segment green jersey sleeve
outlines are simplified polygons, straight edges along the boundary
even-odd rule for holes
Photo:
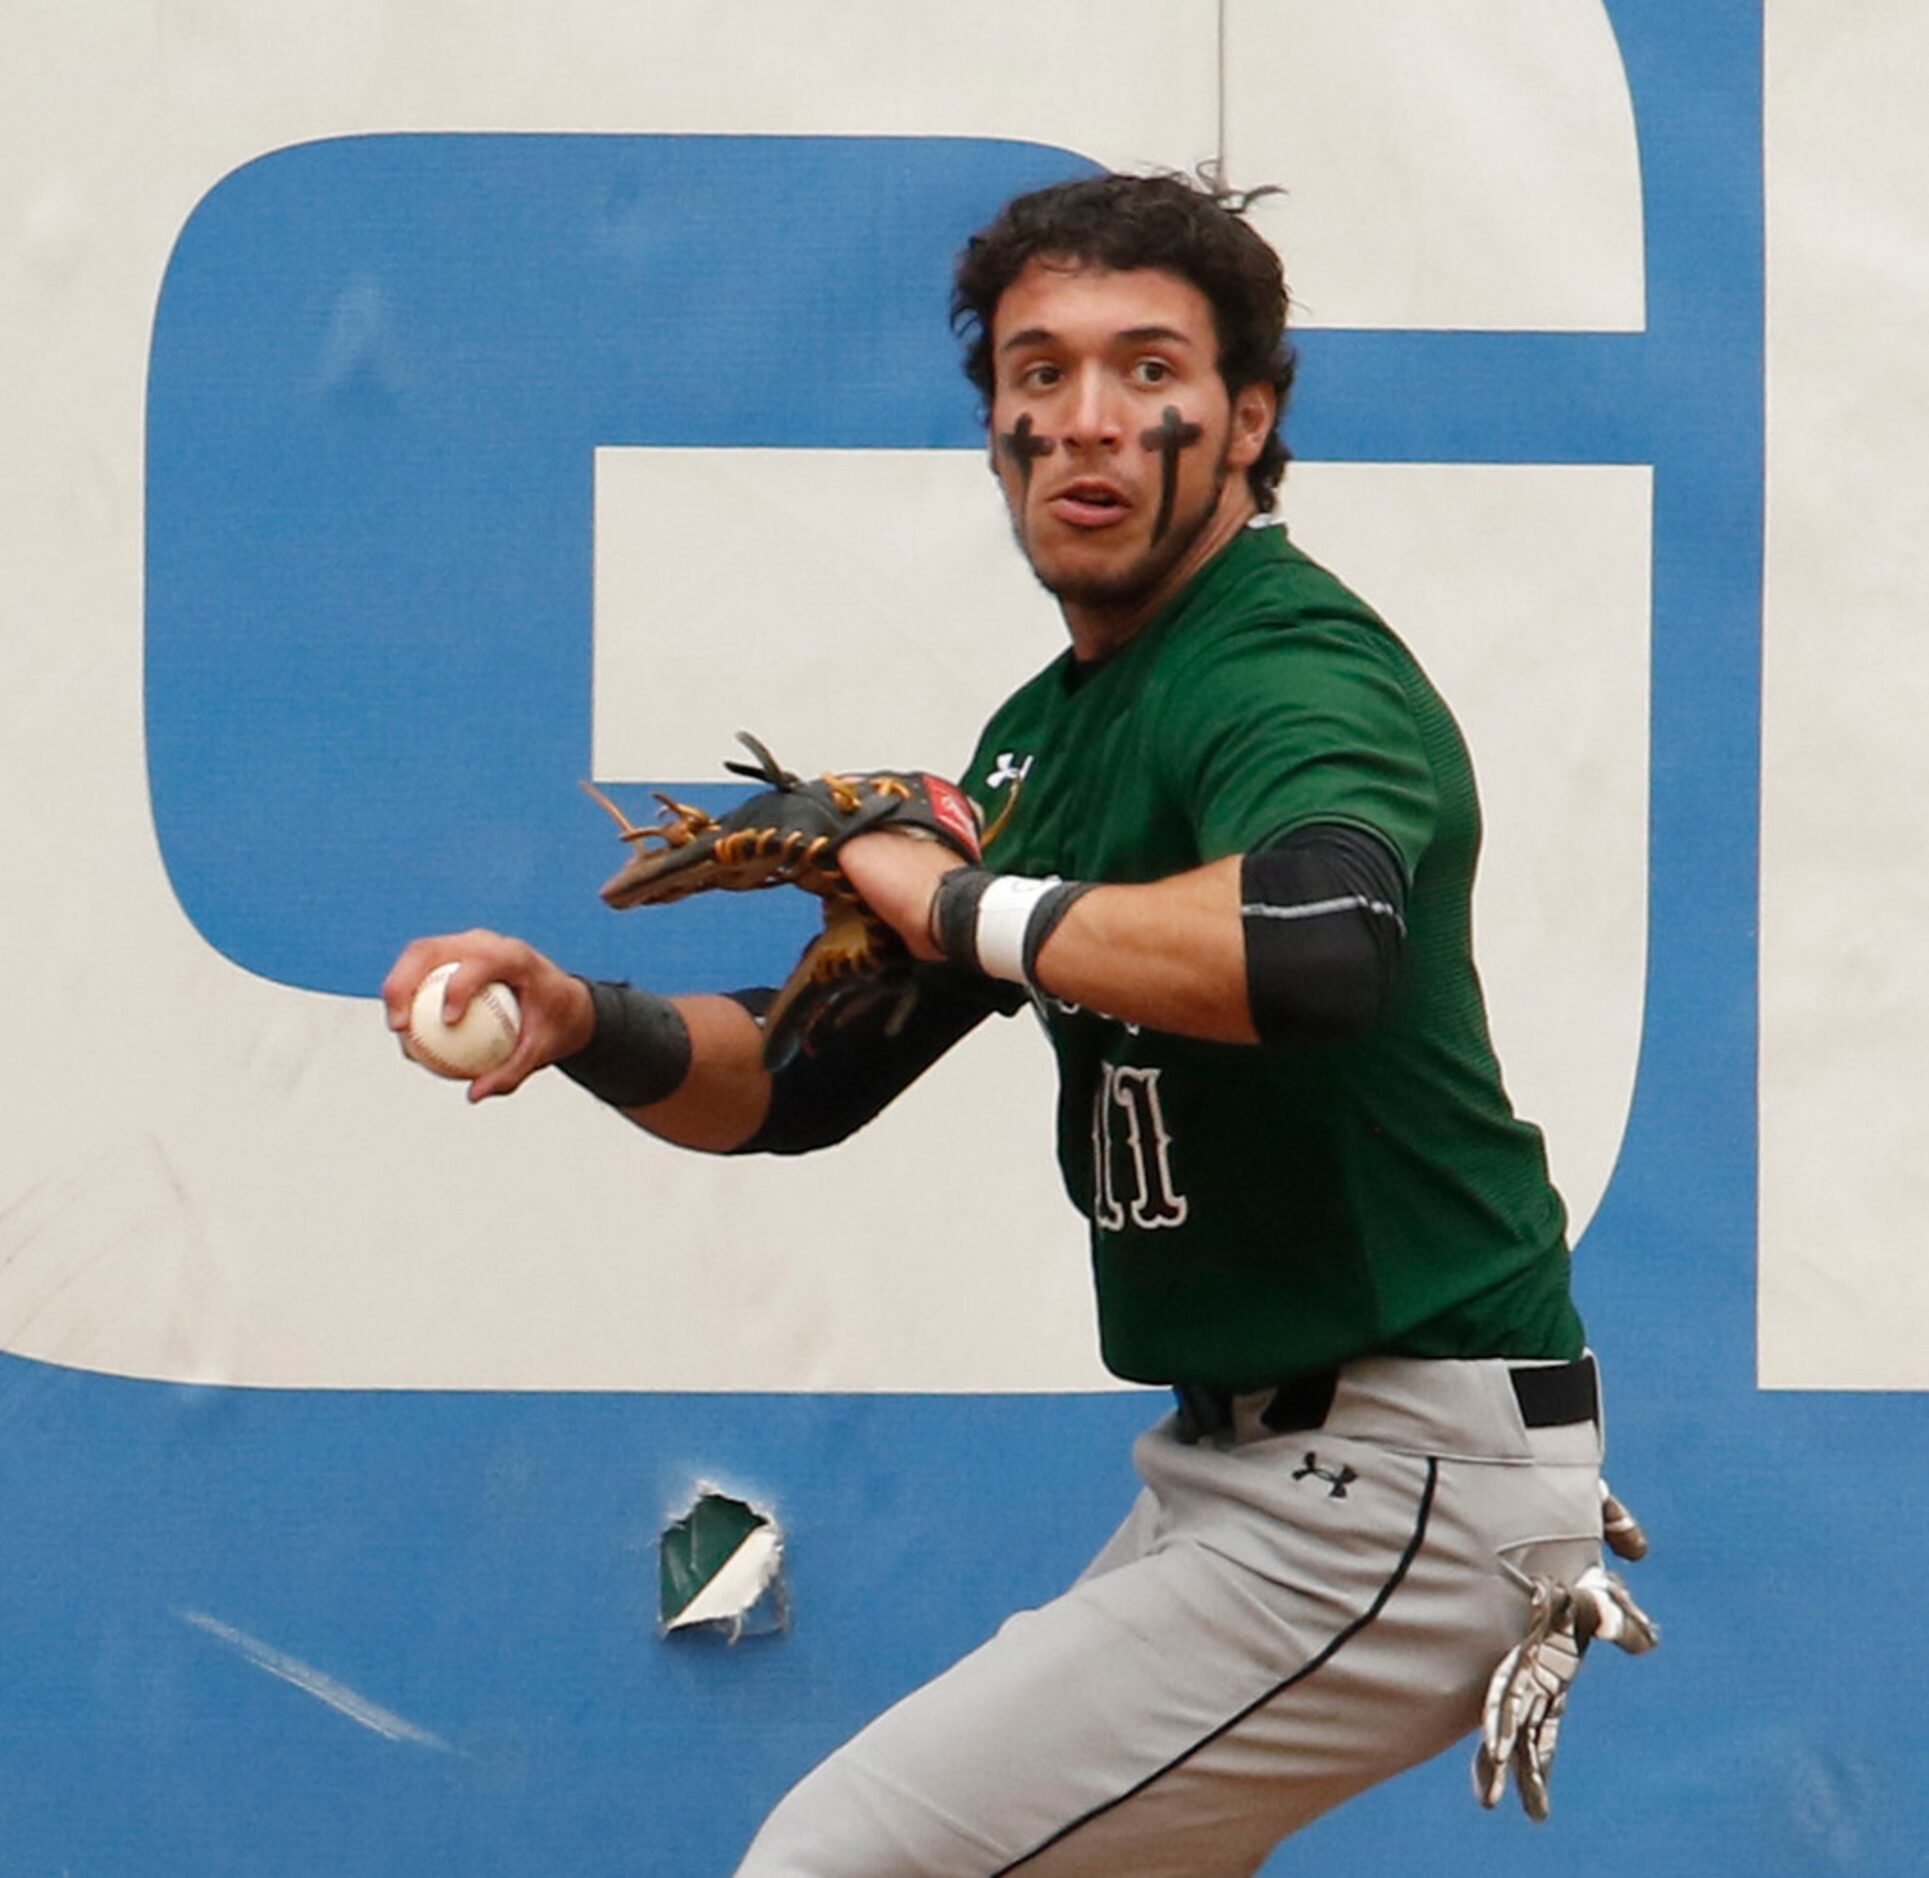
[[[1341,618],[1282,623],[1277,617],[1258,617],[1212,637],[1173,679],[1163,703],[1159,757],[1170,788],[1190,816],[1202,862],[1252,850],[1316,821],[1357,826],[1376,834],[1395,852],[1410,883],[1437,825],[1438,794],[1402,667],[1411,662],[1397,640],[1376,622]]]

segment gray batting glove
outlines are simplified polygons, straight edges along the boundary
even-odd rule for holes
[[[1525,1811],[1535,1821],[1544,1821],[1551,1812],[1548,1787],[1569,1692],[1587,1648],[1598,1637],[1638,1655],[1659,1642],[1658,1628],[1633,1600],[1621,1578],[1597,1565],[1586,1569],[1570,1588],[1547,1578],[1534,1578],[1529,1628],[1523,1640],[1503,1658],[1491,1678],[1483,1706],[1482,1733],[1472,1772],[1480,1804],[1491,1809],[1500,1801],[1511,1770]]]

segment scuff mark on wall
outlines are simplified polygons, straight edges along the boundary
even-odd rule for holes
[[[152,1327],[158,1367],[179,1377],[218,1381],[232,1368],[231,1353],[240,1341],[240,1310],[199,1202],[159,1136],[148,1130],[118,1140],[64,1170],[50,1171],[0,1208],[0,1350],[84,1369],[99,1366],[99,1349],[113,1344],[123,1320],[133,1317]]]
[[[182,1610],[176,1613],[183,1621],[216,1638],[256,1666],[312,1696],[353,1721],[388,1740],[409,1743],[445,1753],[458,1752],[446,1741],[378,1704],[324,1672],[227,1623],[200,1611]]]

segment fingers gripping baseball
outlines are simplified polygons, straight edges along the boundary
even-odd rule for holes
[[[442,967],[455,966],[442,993],[441,1018],[446,1025],[458,1025],[473,1002],[490,984],[506,985],[515,998],[519,1023],[513,1048],[505,1059],[476,1075],[468,1085],[471,1102],[514,1092],[533,1072],[577,1051],[587,1042],[594,1020],[588,987],[521,940],[481,929],[419,939],[403,950],[384,983],[382,995],[389,1029],[407,1039],[413,1008],[426,980]]]

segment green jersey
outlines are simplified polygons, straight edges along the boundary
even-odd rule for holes
[[[1397,856],[1407,883],[1405,951],[1396,983],[1372,1029],[1342,1041],[1235,1047],[1156,1033],[1042,996],[1037,1000],[1060,1064],[1059,1159],[1070,1195],[1090,1221],[1104,1361],[1123,1378],[1250,1391],[1363,1355],[1576,1357],[1583,1333],[1569,1294],[1564,1208],[1549,1181],[1540,1133],[1512,1113],[1491,1047],[1471,949],[1470,902],[1481,827],[1470,763],[1454,720],[1407,649],[1373,612],[1273,527],[1247,529],[1117,656],[1084,670],[1066,653],[1000,708],[983,734],[965,784],[990,821],[1009,811],[986,859],[1001,872],[1113,883],[1146,883],[1263,846],[1302,826],[1340,824],[1371,831]]]

